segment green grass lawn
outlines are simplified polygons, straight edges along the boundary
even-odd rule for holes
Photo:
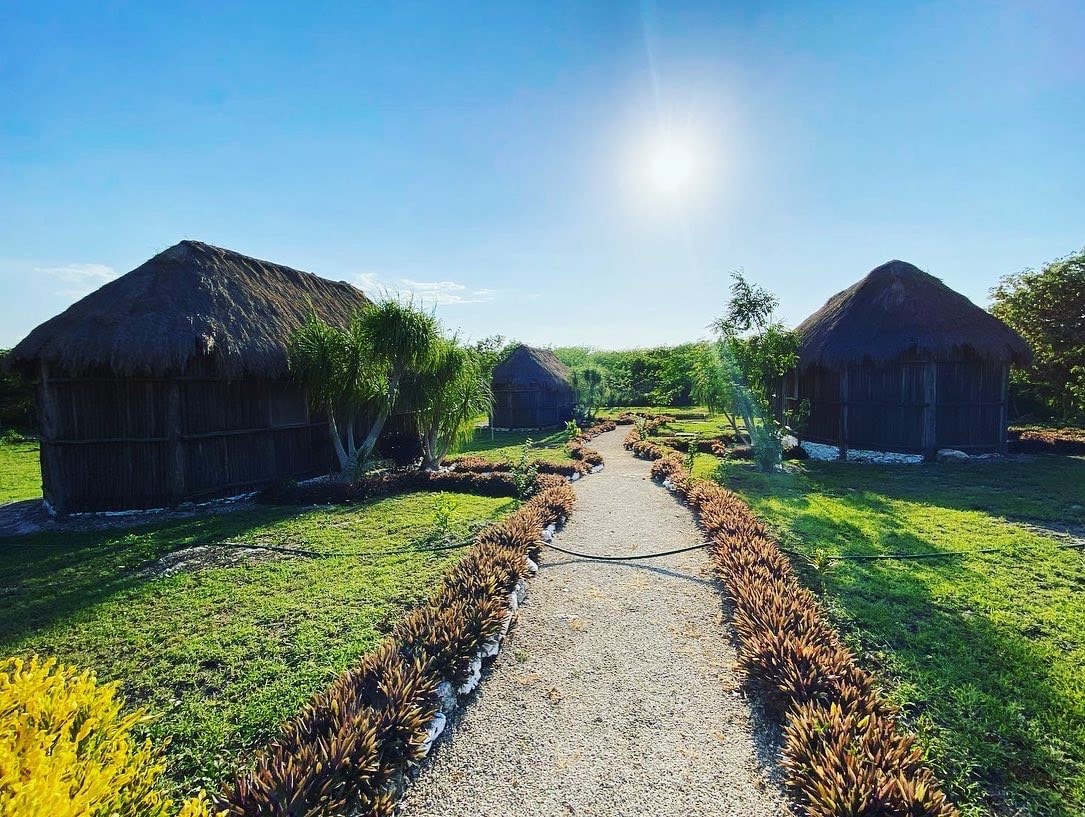
[[[565,430],[528,432],[514,431],[491,431],[488,426],[474,429],[473,439],[461,447],[453,457],[462,456],[479,456],[498,462],[518,459],[527,440],[531,439],[533,443],[531,457],[548,461],[566,461],[572,459],[564,448],[569,436]]]
[[[729,421],[722,415],[714,415],[701,419],[677,419],[664,425],[658,433],[663,434],[695,433],[704,438],[717,437],[724,434],[733,435],[734,431]],[[744,428],[741,419],[736,421],[739,429]]]
[[[0,442],[0,504],[41,497],[42,491],[37,442],[15,443]]]
[[[0,655],[40,652],[95,670],[103,680],[120,680],[127,700],[161,715],[149,729],[156,739],[170,738],[170,775],[182,791],[219,782],[332,678],[379,642],[406,609],[423,600],[458,551],[363,558],[340,553],[412,548],[433,531],[437,494],[414,493],[353,506],[314,509],[262,508],[193,518],[134,529],[87,533],[66,532],[0,540]],[[193,544],[228,540],[316,550],[327,557],[251,557],[232,566],[212,565],[168,575],[146,575],[145,570],[164,555]],[[511,500],[448,493],[454,500],[452,532],[465,535],[471,522],[492,521],[515,509]]]
[[[686,419],[702,420],[708,417],[707,407],[699,406],[672,407],[666,406],[639,407],[629,406],[609,406],[598,409],[597,414],[599,418],[613,418],[623,413],[648,414],[665,414],[681,420]]]
[[[663,436],[684,433],[697,433],[703,438],[716,437],[722,434],[733,434],[733,427],[722,414],[709,414],[706,408],[702,406],[682,407],[678,408],[659,406],[655,407],[610,407],[599,410],[600,418],[613,418],[626,411],[644,414],[666,414],[676,419],[662,426],[658,433]],[[742,419],[736,418],[739,429],[743,427]]]
[[[917,561],[836,562],[819,570],[797,559],[805,580],[818,591],[864,663],[890,682],[892,696],[903,705],[910,725],[917,730],[935,768],[968,814],[1025,814],[1069,816],[1085,814],[1085,551],[1056,548],[1057,541],[1010,520],[1027,518],[1057,524],[1085,523],[1085,458],[1038,457],[1033,460],[913,466],[810,462],[793,465],[789,474],[763,475],[747,463],[727,462],[720,470],[721,481],[744,496],[778,533],[785,548],[819,555],[909,553],[1006,547],[1006,552]],[[715,457],[701,455],[694,472],[704,476],[720,465]]]

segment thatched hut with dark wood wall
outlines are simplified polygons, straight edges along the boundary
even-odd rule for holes
[[[506,359],[495,368],[492,385],[494,397],[493,424],[497,428],[526,429],[546,428],[560,425],[573,418],[576,399],[569,370],[551,351],[520,345],[514,349]]]
[[[780,408],[791,410],[808,400],[810,412],[801,436],[806,440],[839,446],[843,455],[849,448],[932,455],[941,447],[973,452],[1004,451],[1006,446],[1008,373],[1011,365],[1027,365],[1032,355],[1023,339],[998,319],[912,264],[895,260],[877,267],[859,282],[837,294],[796,329],[801,339],[798,369],[784,379]]]
[[[329,323],[344,326],[369,299],[353,286],[194,241],[183,241],[89,295],[36,329],[11,352],[11,364],[38,380],[42,472],[45,498],[58,513],[160,507],[244,492],[280,478],[303,477],[326,472],[332,460],[326,418],[312,415],[305,392],[288,377],[287,343],[292,332],[313,313]]]

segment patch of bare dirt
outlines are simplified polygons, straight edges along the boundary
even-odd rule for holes
[[[290,554],[259,547],[240,547],[216,545],[199,545],[176,550],[164,555],[153,563],[137,571],[135,575],[142,578],[155,579],[173,575],[184,572],[194,572],[202,569],[232,567],[253,562],[292,558]]]

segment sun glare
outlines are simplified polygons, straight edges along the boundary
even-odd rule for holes
[[[667,143],[656,148],[648,166],[649,176],[654,186],[662,192],[673,193],[685,188],[692,178],[696,165],[693,154],[686,146],[676,143]]]

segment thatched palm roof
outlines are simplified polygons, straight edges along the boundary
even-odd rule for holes
[[[357,310],[370,301],[354,286],[187,239],[158,254],[134,270],[106,284],[34,330],[11,352],[11,363],[26,370],[43,360],[66,372],[105,369],[119,375],[160,375],[181,371],[194,362],[206,363],[223,376],[277,377],[287,374],[287,345],[291,335],[313,312],[327,322],[345,326]]]
[[[495,368],[493,376],[493,389],[536,389],[559,392],[572,390],[570,370],[549,350],[518,345],[506,359]]]
[[[874,269],[865,278],[829,299],[824,306],[797,327],[801,340],[799,355],[801,368],[817,365],[833,368],[864,362],[883,365],[903,357],[927,360],[954,360],[976,358],[992,362],[1028,365],[1032,354],[1023,339],[1001,321],[931,275],[906,262],[893,260]]]

